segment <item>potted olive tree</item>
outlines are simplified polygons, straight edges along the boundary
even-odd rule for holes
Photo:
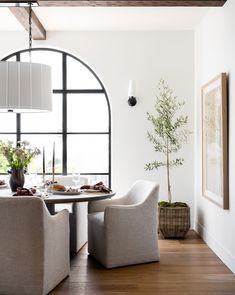
[[[161,201],[158,203],[159,207],[159,230],[165,238],[175,238],[184,237],[190,227],[190,208],[186,203],[180,202],[172,202],[170,171],[171,168],[183,165],[184,159],[179,157],[173,158],[172,154],[178,152],[186,141],[190,132],[185,128],[188,122],[188,116],[181,115],[177,116],[177,112],[186,102],[179,102],[173,92],[162,78],[158,85],[158,93],[156,99],[155,110],[155,114],[147,113],[147,119],[153,124],[153,131],[146,134],[149,140],[153,145],[155,151],[164,155],[163,161],[156,160],[145,165],[145,170],[159,169],[161,166],[166,168],[167,181],[168,201]]]

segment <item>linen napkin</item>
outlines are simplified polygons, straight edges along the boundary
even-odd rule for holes
[[[108,193],[112,191],[112,190],[104,185],[103,182],[98,182],[97,184],[93,185],[84,185],[79,188],[82,189],[92,189],[96,190],[100,192],[103,192]]]

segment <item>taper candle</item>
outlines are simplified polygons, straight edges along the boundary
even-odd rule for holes
[[[52,166],[52,181],[54,185],[54,181],[55,167],[55,141],[53,144],[53,151]]]
[[[43,170],[42,171],[44,176],[45,172],[45,146],[43,146]]]

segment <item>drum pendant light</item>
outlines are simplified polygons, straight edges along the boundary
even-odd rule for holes
[[[38,112],[45,112],[52,111],[52,96],[51,73],[51,67],[47,65],[35,63],[31,63],[32,35],[32,3],[29,1],[29,46],[30,62],[22,62],[0,61],[0,112],[13,112],[17,113]]]

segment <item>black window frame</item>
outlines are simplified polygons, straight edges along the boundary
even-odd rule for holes
[[[51,134],[55,135],[58,134],[62,135],[62,175],[68,175],[71,173],[67,173],[67,135],[73,134],[78,135],[95,135],[104,134],[108,135],[108,173],[97,173],[91,172],[81,173],[81,175],[107,175],[109,187],[111,187],[111,111],[110,104],[106,90],[103,84],[95,72],[85,63],[81,60],[75,56],[62,50],[50,48],[40,47],[36,47],[34,48],[21,50],[10,54],[3,58],[2,61],[6,61],[12,57],[16,57],[16,61],[20,61],[20,57],[22,53],[34,51],[49,51],[56,52],[62,54],[62,89],[53,89],[53,94],[62,94],[62,132],[21,132],[21,114],[16,113],[16,132],[0,132],[0,134],[8,135],[12,134],[16,135],[16,142],[21,141],[21,135],[24,134],[31,135],[29,134],[37,135],[41,134],[45,135]],[[96,94],[100,93],[104,94],[107,103],[108,111],[108,132],[67,132],[67,95],[72,93],[79,94]],[[70,57],[74,59],[79,62],[89,70],[97,80],[102,88],[100,89],[67,89],[67,57]]]

